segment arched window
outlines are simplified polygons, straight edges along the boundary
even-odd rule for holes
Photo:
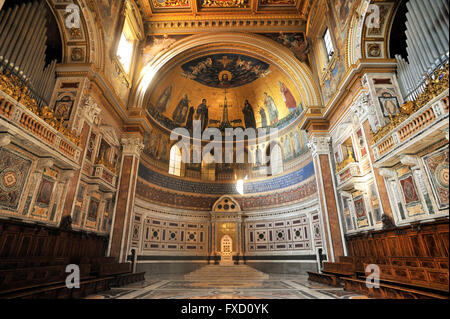
[[[129,22],[126,18],[124,25],[121,35],[117,51],[117,56],[124,70],[128,74],[130,74],[133,58],[136,40]]]
[[[279,144],[275,144],[277,145],[274,145],[270,153],[270,171],[272,176],[282,174],[283,172],[283,159],[282,150]]]
[[[169,174],[177,176],[181,176],[181,167],[182,157],[181,150],[175,145],[171,148],[170,155]]]
[[[334,49],[332,41],[331,36],[330,30],[327,28],[324,34],[323,39],[327,55],[328,60],[329,62],[334,54]]]
[[[202,180],[213,181],[215,181],[215,160],[213,156],[209,153],[203,157],[201,169]]]

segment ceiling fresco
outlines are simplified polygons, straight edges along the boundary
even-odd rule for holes
[[[217,54],[199,58],[182,65],[183,72],[182,75],[188,78],[210,87],[217,88],[233,88],[249,84],[260,78],[267,76],[271,72],[268,64],[257,59],[246,56],[233,54]]]
[[[225,53],[203,56],[173,68],[160,79],[157,86],[152,90],[147,105],[148,114],[162,125],[171,130],[178,127],[185,127],[192,130],[192,119],[204,120],[203,127],[216,127],[222,129],[229,127],[237,128],[260,127],[285,127],[300,115],[303,110],[302,100],[296,87],[286,75],[276,66],[249,56]],[[199,68],[198,63],[203,63]],[[206,118],[202,115],[206,112]]]
[[[308,62],[308,54],[310,51],[310,46],[303,32],[279,32],[277,33],[260,33],[260,34],[269,38],[277,42],[290,49],[298,59],[302,62]]]

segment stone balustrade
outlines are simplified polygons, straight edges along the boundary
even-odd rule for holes
[[[348,181],[352,178],[361,176],[361,170],[358,162],[349,162],[343,169],[338,172],[337,177],[338,181],[338,185],[341,185]]]
[[[100,179],[114,187],[115,187],[116,183],[117,175],[103,165],[99,164],[98,164],[94,166],[94,177],[100,178]]]
[[[57,130],[47,123],[37,115],[18,102],[11,98],[4,92],[0,91],[0,120],[4,120],[10,125],[16,126],[18,128],[22,131],[26,132],[35,137],[35,142],[40,142],[45,144],[60,154],[74,162],[78,162],[81,154],[81,149],[74,143]]]
[[[448,100],[448,96],[449,90],[447,90],[428,103],[423,107],[413,114],[406,120],[392,130],[376,143],[372,147],[374,152],[375,160],[377,160],[394,150],[402,146],[402,144],[407,142],[439,122],[448,117],[449,113]]]

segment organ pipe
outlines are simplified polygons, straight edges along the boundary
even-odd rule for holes
[[[45,1],[35,1],[24,4],[14,6],[0,11],[0,67],[6,69],[12,73],[17,75],[29,88],[32,96],[42,106],[49,103],[56,81],[56,59],[46,66],[47,34],[47,27]]]
[[[396,54],[397,66],[398,64],[397,72],[401,89],[405,100],[410,101],[416,99],[420,93],[422,93],[425,86],[426,76],[430,76],[438,67],[448,62],[449,58],[449,5],[447,0],[430,0],[425,2],[420,0],[409,0],[406,5],[408,10],[407,15],[406,30],[407,56],[406,58]]]

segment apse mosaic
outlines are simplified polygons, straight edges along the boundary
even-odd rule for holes
[[[193,120],[201,120],[203,130],[210,127],[218,128],[222,130],[226,128],[250,128],[270,127],[281,128],[287,126],[303,112],[303,104],[298,90],[288,77],[277,67],[253,57],[237,54],[224,53],[204,56],[175,67],[163,76],[158,82],[157,86],[153,89],[147,104],[148,115],[170,130],[180,127],[184,127],[191,131]]]

